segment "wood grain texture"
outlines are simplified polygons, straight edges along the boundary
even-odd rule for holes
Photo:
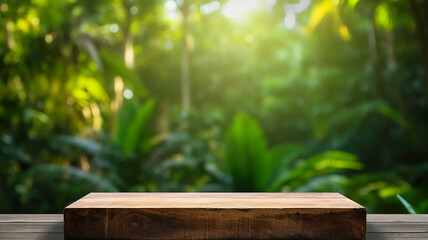
[[[364,208],[358,204],[338,193],[91,193],[66,208],[212,208],[225,209],[230,208],[234,209],[239,208],[247,209],[258,208],[262,209],[265,208],[269,209],[276,208],[318,208],[322,209],[335,208]]]
[[[337,193],[92,193],[65,208],[64,213],[64,233],[65,239],[340,239],[365,239],[366,229],[366,215],[365,208]]]
[[[63,228],[63,214],[0,214],[0,240],[10,240],[14,239],[29,240],[57,240],[64,239]]]
[[[36,240],[60,240],[64,239],[63,230],[63,214],[0,214],[0,240],[7,239]],[[416,215],[404,214],[367,214],[367,240],[407,240],[428,239],[428,214],[420,214]],[[47,226],[40,229],[40,224]]]
[[[0,214],[0,223],[36,223],[40,222],[41,223],[63,223],[63,215],[61,214]]]

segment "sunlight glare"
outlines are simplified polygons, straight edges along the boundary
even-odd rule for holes
[[[260,1],[256,0],[229,0],[224,6],[222,10],[223,15],[227,17],[227,18],[236,19],[241,17],[247,13],[249,11],[254,9],[258,7]]]
[[[119,27],[118,24],[114,23],[115,24],[111,24],[109,27],[110,32],[115,33],[117,33],[119,31]]]
[[[129,11],[132,15],[136,15],[139,11],[138,7],[136,6],[132,6],[129,10]]]
[[[211,14],[219,9],[220,9],[221,5],[218,1],[214,1],[207,4],[201,6],[200,8],[200,12],[205,15]]]
[[[2,5],[1,3],[0,10],[3,12],[7,12],[8,10],[8,4],[4,3]]]
[[[278,0],[263,0],[263,1],[266,6],[267,7],[265,7],[268,12],[272,11],[273,8],[277,1]]]
[[[176,20],[180,17],[179,16],[177,12],[177,9],[178,7],[175,1],[171,0],[165,1],[164,8],[166,12],[167,17],[171,20]]]
[[[283,8],[286,13],[286,15],[284,19],[284,25],[289,29],[291,29],[295,27],[296,23],[296,14],[302,13],[304,11],[308,8],[311,2],[311,0],[301,0],[297,3],[293,4],[284,4]]]
[[[300,13],[306,10],[309,6],[311,1],[309,0],[301,0],[296,4],[294,4],[294,9],[296,13]]]
[[[291,13],[287,13],[285,19],[284,17],[284,22],[285,26],[289,29],[291,29],[295,26],[296,22],[296,18],[295,14],[290,12]]]
[[[272,7],[276,4],[277,0],[263,0],[266,5],[270,7]]]
[[[123,96],[127,99],[131,99],[133,97],[133,93],[132,90],[129,89],[125,89],[123,93]]]

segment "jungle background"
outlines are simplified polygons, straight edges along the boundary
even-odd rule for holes
[[[0,213],[62,213],[65,206],[92,191],[315,191],[337,191],[365,206],[369,213],[428,213],[428,1],[423,0],[182,0],[0,0]]]

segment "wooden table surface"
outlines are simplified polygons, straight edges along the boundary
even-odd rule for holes
[[[40,240],[63,239],[63,214],[0,214],[0,239],[15,239]],[[428,214],[413,215],[403,214],[394,215],[376,214],[367,214],[367,239],[372,240],[382,240],[386,239],[401,240],[405,240],[428,239]]]
[[[153,208],[205,208],[228,209],[242,208],[244,205],[246,209],[273,209],[277,208],[282,209],[303,209],[308,208],[312,209],[316,208],[329,210],[336,209],[363,208],[364,207],[338,193],[296,193],[292,192],[288,193],[158,193],[113,193],[109,192],[105,193],[96,192],[87,195],[65,208]]]
[[[158,193],[137,192],[119,193],[108,193],[93,192],[81,198],[64,209],[64,236],[66,240],[85,239],[157,239],[161,240],[190,239],[309,239],[334,239],[338,240],[363,239],[366,233],[366,208],[340,194],[332,192],[322,193],[313,193],[309,192],[299,193],[292,192],[270,193]]]
[[[65,240],[86,239],[149,239],[153,240],[180,239],[291,239],[329,239],[344,240],[357,239],[362,240],[366,234],[366,208],[340,194],[331,192],[323,193],[297,193],[291,192],[283,193],[145,193],[130,192],[126,193],[107,193],[93,192],[81,198],[64,209],[64,236]]]

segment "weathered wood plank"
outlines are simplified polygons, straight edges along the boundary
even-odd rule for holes
[[[64,211],[64,233],[65,239],[176,239],[350,239],[365,239],[366,229],[366,219],[365,208],[337,193],[92,193],[67,207]]]
[[[406,233],[404,232],[424,233],[428,233],[428,223],[422,223],[424,222],[418,223],[419,222],[408,223],[410,222],[402,223],[397,222],[393,223],[388,223],[370,222],[367,226],[367,233],[372,232],[401,232]]]
[[[381,233],[367,233],[367,239],[370,240],[384,240],[391,239],[395,240],[398,239],[402,240],[407,239],[413,239],[411,240],[422,239],[427,240],[428,238],[428,234],[424,233],[394,233],[385,232]]]
[[[28,222],[26,223],[0,223],[0,233],[9,232],[31,232],[35,233],[36,232],[41,233],[46,232],[57,233],[61,233],[63,232],[64,224],[61,222],[50,222],[46,223],[34,222]]]
[[[31,223],[40,222],[44,223],[53,222],[63,222],[63,215],[61,214],[0,214],[0,224],[6,222],[4,223],[8,223],[17,222],[15,223],[24,222],[22,223],[29,222],[33,222]]]
[[[0,240],[63,240],[64,238],[63,233],[18,233],[14,232],[12,233],[0,233]]]
[[[367,217],[367,221],[370,222],[396,223],[408,222],[412,223],[416,222],[421,223],[428,223],[428,214],[368,214]]]

